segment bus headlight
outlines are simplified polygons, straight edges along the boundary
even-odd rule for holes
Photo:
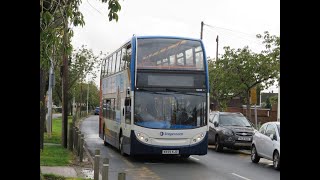
[[[149,141],[149,137],[145,134],[140,132],[137,132],[135,133],[138,140],[142,142],[148,142]]]
[[[203,134],[205,133],[200,133],[198,134],[192,138],[191,143],[191,144],[195,144],[203,140],[205,135]]]

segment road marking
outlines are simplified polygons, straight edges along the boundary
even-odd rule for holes
[[[235,173],[230,173],[233,175],[241,178],[247,180],[252,180],[247,178],[246,178]]]
[[[198,159],[192,156],[189,157],[198,161],[201,159]]]

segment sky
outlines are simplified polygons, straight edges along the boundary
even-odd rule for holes
[[[84,44],[91,48],[96,55],[101,51],[106,54],[114,51],[130,39],[134,35],[154,35],[177,36],[196,38],[200,38],[201,24],[201,20],[205,24],[203,28],[203,41],[206,51],[207,57],[215,58],[216,54],[216,37],[219,36],[218,53],[223,55],[223,46],[229,46],[232,48],[242,48],[247,45],[253,52],[260,52],[264,47],[261,43],[255,36],[257,34],[263,34],[266,30],[272,35],[280,36],[280,0],[196,0],[118,0],[121,5],[121,10],[118,14],[119,18],[118,22],[114,21],[108,22],[108,5],[97,0],[83,0],[80,9],[84,16],[85,23],[85,27],[73,27],[74,35],[72,42],[74,48],[78,48]],[[277,87],[274,87],[267,91],[277,91]],[[98,84],[99,79],[96,79],[96,84]]]

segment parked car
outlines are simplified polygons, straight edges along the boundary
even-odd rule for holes
[[[273,167],[278,170],[280,169],[280,122],[268,122],[264,124],[263,124],[259,130],[254,134],[252,143],[251,152],[251,159],[253,163],[258,163],[261,157],[273,161]]]
[[[100,109],[100,107],[96,107],[94,111],[94,115],[99,115]]]
[[[213,144],[216,146],[215,149],[218,152],[222,151],[224,147],[235,149],[250,149],[252,140],[252,137],[254,133],[254,129],[252,123],[248,121],[244,115],[240,113],[226,112],[214,112],[210,113],[209,120],[209,144]]]

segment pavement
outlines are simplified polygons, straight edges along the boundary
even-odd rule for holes
[[[89,152],[87,148],[84,145],[84,153],[83,164],[88,164],[84,166],[82,165],[78,166],[74,164],[73,166],[40,166],[42,175],[43,174],[52,174],[70,178],[82,178],[93,179],[93,173],[94,161]],[[44,143],[47,145],[58,145],[60,144]],[[102,180],[102,177],[100,173],[99,176],[99,180]],[[90,164],[89,166],[87,165]]]
[[[78,177],[76,170],[72,167],[66,166],[41,166],[41,170],[42,174],[53,174],[62,176],[67,177],[76,177],[74,178]]]

